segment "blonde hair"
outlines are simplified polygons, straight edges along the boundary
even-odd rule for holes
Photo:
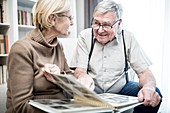
[[[36,0],[38,1],[34,4],[32,12],[33,14],[33,23],[37,28],[41,29],[45,28],[49,29],[48,28],[52,27],[52,25],[49,21],[48,19],[51,14],[60,14],[65,13],[70,11],[70,4],[69,0]]]

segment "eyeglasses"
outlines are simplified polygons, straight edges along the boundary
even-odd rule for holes
[[[111,25],[107,24],[103,24],[103,25],[100,23],[94,21],[94,19],[92,19],[92,23],[91,24],[94,30],[95,29],[99,29],[101,27],[103,28],[101,29],[108,30],[112,29],[117,22],[121,20],[120,19],[116,21]]]
[[[58,14],[59,17],[67,17],[71,22],[73,19],[73,17],[71,16],[66,15],[62,14]]]

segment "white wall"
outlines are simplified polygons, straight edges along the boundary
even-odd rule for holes
[[[161,85],[162,64],[162,49],[163,29],[164,15],[163,11],[164,11],[163,5],[164,7],[164,2],[161,0],[120,0],[114,0],[117,2],[122,4],[124,12],[123,13],[123,28],[129,30],[134,33],[135,36],[139,43],[146,53],[152,62],[153,64],[151,67],[152,70],[156,78],[158,86],[160,87]]]
[[[72,10],[73,18],[74,18],[73,21],[74,25],[72,26],[70,26],[70,32],[71,34],[67,37],[72,38],[77,38],[77,11],[76,13],[77,8],[76,4],[76,0],[70,0]]]
[[[162,108],[161,113],[170,113],[170,107],[167,106],[170,106],[170,92],[169,88],[170,84],[169,79],[170,81],[170,70],[169,72],[170,68],[170,2],[169,0],[165,0],[165,18],[164,22],[165,26],[164,26],[165,28],[164,33],[163,48],[163,60],[162,75],[162,91],[163,97]]]
[[[77,8],[76,13],[77,11],[77,33],[78,33],[82,30],[84,29],[84,24],[85,20],[84,13],[84,0],[76,0],[76,4]]]
[[[64,48],[64,52],[67,60],[68,65],[70,65],[71,60],[74,52],[75,50],[75,48],[77,44],[77,38],[59,38],[59,39],[62,43]]]
[[[66,37],[58,38],[62,43],[63,45],[65,54],[68,64],[70,64],[72,56],[73,56],[74,51],[77,44],[77,39],[78,29],[83,29],[81,28],[82,26],[80,25],[80,28],[77,27],[81,21],[84,21],[80,18],[82,18],[81,11],[80,9],[78,13],[77,14],[78,9],[83,7],[81,6],[82,2],[80,2],[80,5],[77,5],[77,3],[78,1],[82,1],[83,0],[70,0],[71,4],[72,11],[73,17],[73,21],[74,25],[72,26],[70,26],[69,31],[70,31],[70,35]]]

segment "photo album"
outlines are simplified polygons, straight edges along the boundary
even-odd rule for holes
[[[79,82],[77,80],[74,76],[70,74],[66,74],[56,75],[53,74],[53,76],[57,82],[57,86],[58,85],[64,90],[66,95],[72,98],[62,100],[60,99],[46,99],[30,100],[29,104],[46,112],[53,113],[78,113],[88,113],[92,112],[101,113],[106,113],[104,112],[111,113],[122,112],[135,107],[136,106],[140,105],[143,103],[138,101],[138,97],[129,96],[116,94],[108,93],[97,94],[94,92],[88,89],[83,85]]]

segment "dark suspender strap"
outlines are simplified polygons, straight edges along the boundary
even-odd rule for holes
[[[125,63],[125,67],[124,70],[126,77],[126,82],[128,82],[129,81],[128,76],[128,63],[127,59],[126,48],[124,36],[124,31],[122,30],[123,43],[124,47]],[[87,74],[89,70],[89,64],[93,50],[95,42],[95,40],[93,38],[94,34],[93,33],[93,28],[92,30],[91,43],[91,47],[90,52],[88,58],[87,70]]]
[[[89,70],[89,64],[93,50],[95,42],[95,39],[93,39],[94,34],[93,33],[93,28],[92,30],[91,33],[92,31],[91,40],[91,46],[88,58],[87,70],[87,74]]]
[[[126,82],[130,81],[129,80],[128,75],[128,63],[127,59],[126,48],[124,36],[124,31],[122,29],[122,36],[123,40],[124,50],[125,62],[125,66],[124,70],[126,78]]]

